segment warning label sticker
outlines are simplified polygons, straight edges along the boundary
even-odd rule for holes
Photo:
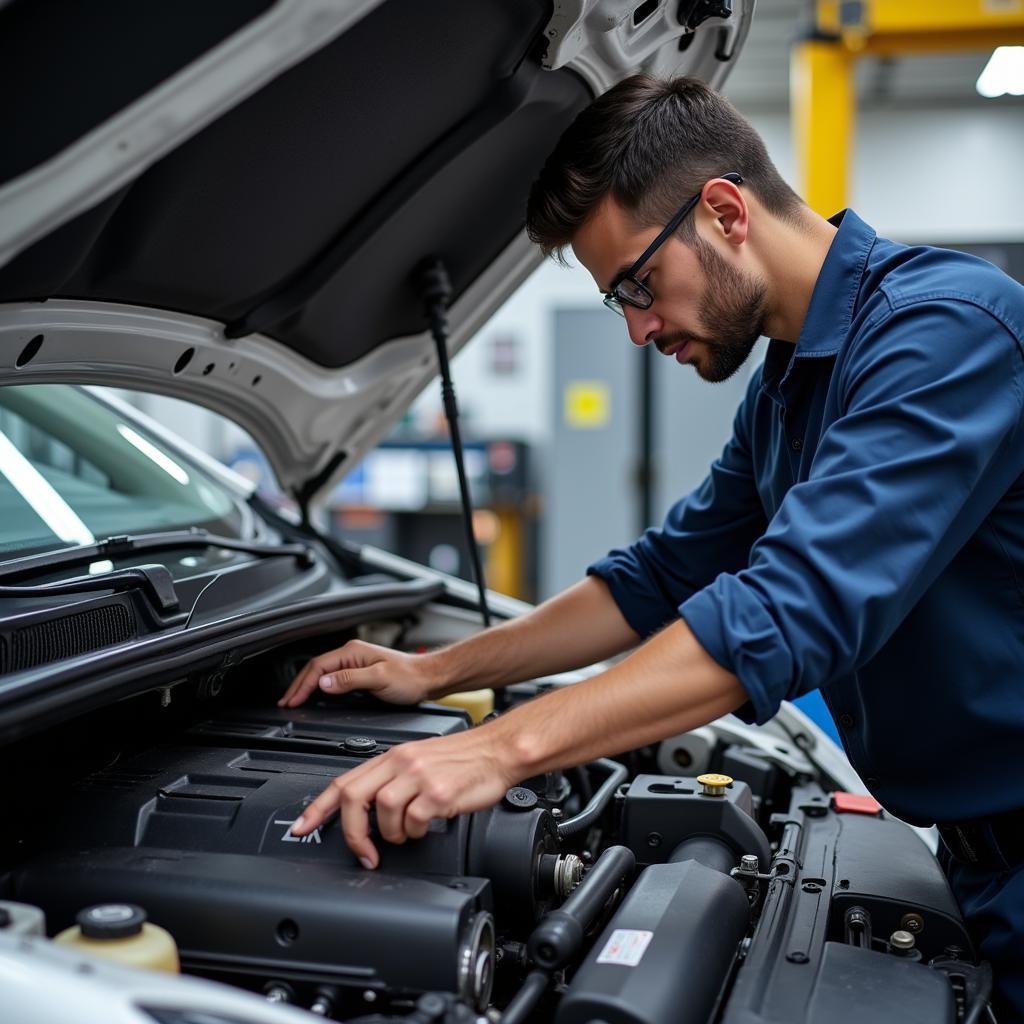
[[[653,936],[653,932],[644,930],[616,929],[612,934],[597,958],[597,963],[610,963],[633,967],[638,965]]]

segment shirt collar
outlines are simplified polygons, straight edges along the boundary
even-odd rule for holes
[[[833,356],[839,351],[851,327],[867,261],[876,238],[876,232],[851,210],[845,209],[828,220],[839,229],[833,239],[816,281],[804,323],[795,347],[787,341],[772,341],[767,352],[763,374],[763,386],[773,394],[795,358]]]
[[[876,238],[876,232],[848,208],[828,220],[838,228],[818,276],[796,348],[796,356],[814,356],[833,355],[839,350],[849,331],[856,308],[867,260]]]

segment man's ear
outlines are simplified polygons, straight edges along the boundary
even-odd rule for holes
[[[749,229],[749,209],[745,198],[739,187],[726,179],[711,179],[705,184],[702,194],[702,208],[708,228],[717,233],[728,243],[734,245],[742,244],[746,240]]]

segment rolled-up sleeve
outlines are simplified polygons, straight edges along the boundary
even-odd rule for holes
[[[998,319],[968,302],[932,299],[892,308],[853,338],[833,381],[839,413],[821,435],[807,479],[789,490],[763,536],[753,546],[748,567],[723,574],[680,604],[679,611],[707,652],[740,679],[750,698],[756,722],[768,721],[781,702],[856,671],[875,655],[1024,469],[1024,447],[1021,443],[1021,353],[1016,339]]]
[[[702,484],[670,509],[662,526],[648,530],[629,548],[617,549],[587,568],[587,573],[604,579],[626,621],[637,634],[645,638],[678,617],[678,605],[724,571],[738,570],[747,564],[752,544],[763,531],[767,522],[754,479],[750,446],[751,412],[760,382],[760,373],[755,373],[734,421],[732,436]]]

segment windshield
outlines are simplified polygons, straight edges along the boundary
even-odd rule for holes
[[[92,395],[71,385],[0,386],[0,555],[14,555],[96,542],[111,536],[196,527],[229,537],[239,537],[243,521],[237,502],[226,489],[140,427]]]

